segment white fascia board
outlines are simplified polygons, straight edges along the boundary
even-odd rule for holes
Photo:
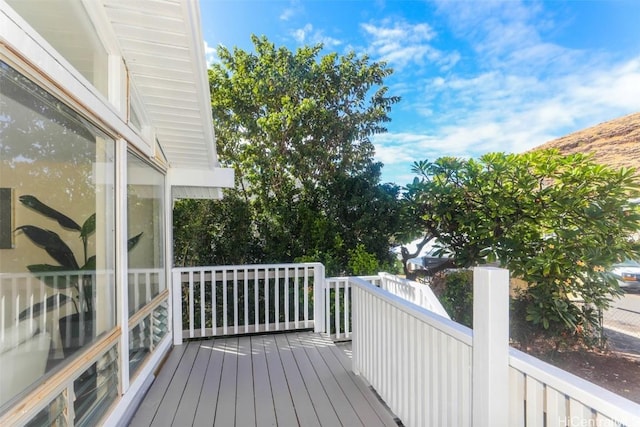
[[[194,65],[196,70],[201,70],[195,73],[197,77],[195,82],[198,94],[201,94],[197,99],[200,108],[204,116],[203,131],[205,135],[205,141],[212,141],[210,146],[209,157],[210,164],[214,167],[219,167],[218,160],[216,143],[211,104],[210,91],[205,51],[204,50],[204,38],[201,31],[202,23],[198,1],[183,1],[182,6],[186,9],[185,15],[189,25],[191,39],[190,44],[194,47],[190,50],[191,56],[191,61]]]
[[[62,90],[90,112],[103,124],[110,128],[111,132],[124,138],[138,148],[141,152],[150,157],[154,155],[154,148],[129,127],[122,113],[117,111],[113,105],[107,100],[70,64],[18,14],[4,1],[4,0],[0,0],[0,42],[16,52],[35,67],[39,72],[58,85]]]
[[[230,168],[196,169],[178,168],[169,168],[167,176],[168,182],[171,187],[172,195],[174,199],[190,198],[205,199],[220,199],[222,194],[220,190],[223,188],[234,188],[234,170]]]
[[[196,169],[178,168],[169,168],[168,175],[169,182],[171,186],[187,186],[229,188],[234,187],[234,170],[230,168]]]

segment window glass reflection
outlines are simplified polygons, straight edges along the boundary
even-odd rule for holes
[[[0,296],[2,300],[0,342],[0,410],[49,371],[92,343],[98,335],[115,327],[114,240],[114,140],[67,106],[0,60],[0,186],[3,190],[0,227],[10,231],[1,235],[6,240],[0,247]]]
[[[159,172],[131,153],[128,156],[127,181],[127,204],[128,236],[133,239],[139,236],[136,247],[129,251],[128,258],[129,315],[133,314],[148,303],[166,287],[164,277],[164,236],[163,229],[164,219],[163,215],[164,197],[164,176]]]

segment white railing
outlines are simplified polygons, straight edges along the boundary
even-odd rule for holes
[[[471,426],[471,387],[472,337],[469,329],[435,313],[407,301],[383,289],[377,288],[358,278],[351,278],[350,282],[352,286],[354,327],[352,344],[354,372],[365,377],[405,426]]]
[[[519,427],[530,426],[596,426],[601,427],[640,426],[640,405],[619,396],[594,384],[517,350],[510,349],[510,373],[509,378],[511,395],[509,413],[509,426]]]
[[[508,347],[508,273],[498,277],[504,294],[493,295],[496,283],[490,283],[495,271],[506,272],[498,269],[488,269],[488,280],[477,280],[474,272],[474,293],[477,301],[484,301],[474,307],[474,332],[443,317],[357,278],[351,278],[353,313],[353,369],[369,382],[406,426],[540,426],[640,426],[640,405],[630,401],[532,357]]]
[[[314,328],[318,333],[322,331],[323,302],[324,298],[315,298],[315,294],[321,293],[324,286],[324,265],[317,263],[294,264],[254,265],[179,268],[173,269],[173,288],[174,330],[183,332],[174,336],[174,343],[179,344],[183,338],[195,338],[224,335]]]
[[[333,277],[325,279],[325,312],[324,317],[325,321],[324,330],[334,341],[350,340],[352,331],[351,304],[351,288],[349,282],[352,277]],[[358,278],[363,280],[415,304],[448,318],[449,316],[429,286],[401,278],[381,271],[377,276],[362,276]]]
[[[350,277],[332,277],[325,280],[324,295],[324,305],[325,309],[324,318],[323,332],[327,333],[334,341],[351,340],[352,321],[351,314],[351,288],[349,284]],[[382,281],[381,276],[362,276],[361,279],[375,286],[380,286]]]
[[[408,426],[481,426],[498,425],[521,426],[640,426],[640,406],[550,365],[508,347],[508,271],[497,269],[478,269],[474,274],[474,293],[477,304],[474,308],[475,333],[450,319],[429,287],[382,273],[377,276],[324,278],[324,268],[320,263],[180,268],[173,270],[174,330],[183,332],[174,336],[175,344],[187,338],[311,328],[331,335],[335,339],[353,339],[353,370],[367,379],[393,411]],[[476,273],[481,273],[481,281],[475,278]]]
[[[329,334],[335,341],[351,339],[351,291],[348,277],[324,278],[324,267],[318,263],[291,264],[192,267],[173,269],[174,306],[177,311],[174,316],[174,330],[182,332],[182,338],[191,338],[309,328]],[[429,286],[399,278],[387,273],[380,273],[374,276],[364,276],[359,278],[444,316],[448,316]],[[182,342],[180,337],[175,342]],[[315,297],[323,294],[323,298]]]
[[[450,319],[449,315],[433,292],[429,285],[423,284],[405,279],[399,277],[388,273],[378,273],[381,280],[380,287],[394,295],[398,296],[405,300],[410,302],[446,318]]]

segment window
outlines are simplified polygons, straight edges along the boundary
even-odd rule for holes
[[[25,425],[29,427],[50,426],[92,426],[99,425],[101,419],[118,396],[119,385],[118,376],[118,352],[116,346],[112,346],[84,371],[71,380],[60,394],[56,396]],[[69,411],[67,395],[72,395],[73,412]]]
[[[130,316],[146,305],[166,287],[164,276],[164,209],[164,176],[159,172],[130,152],[128,156],[127,179],[127,214],[129,245],[128,261],[129,305]]]
[[[129,243],[128,262],[128,307],[130,317],[142,310],[153,310],[134,326],[129,333],[129,354],[130,376],[134,377],[146,358],[155,348],[160,338],[166,334],[166,301],[155,308],[149,304],[165,289],[164,252],[164,176],[159,172],[130,152],[127,161],[127,215]],[[160,303],[155,300],[154,305]]]
[[[165,300],[151,312],[152,313],[131,329],[129,333],[129,346],[130,350],[129,363],[129,369],[130,377],[133,378],[143,363],[146,357],[153,351],[168,332],[168,302]]]
[[[0,316],[0,384],[0,412],[24,391],[50,371],[88,346],[101,334],[114,328],[116,316],[114,270],[115,247],[114,200],[114,140],[73,110],[0,60],[0,187],[11,189],[8,202],[14,227],[12,248],[0,249],[0,297],[4,302]]]

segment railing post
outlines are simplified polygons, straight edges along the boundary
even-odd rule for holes
[[[172,269],[172,281],[171,285],[172,287],[173,329],[173,345],[181,345],[183,341],[182,312],[182,293],[181,272],[176,269]]]
[[[388,278],[389,274],[385,272],[379,272],[378,275],[380,279],[380,283],[379,287],[384,290],[388,290],[387,283],[388,285]]]
[[[495,268],[483,267],[474,269],[473,276],[474,281],[473,334],[472,405],[473,424],[477,427],[483,427],[504,426],[508,425],[509,390],[509,270]]]
[[[351,286],[351,278],[348,278],[347,283],[352,290],[352,308],[351,312],[352,316],[351,332],[352,344],[352,365],[351,363],[352,370],[355,375],[360,375],[361,363],[361,357],[362,353],[361,348],[361,339],[360,341],[362,327],[360,319],[361,314],[360,307],[362,295],[361,294],[361,289],[357,286]]]
[[[319,333],[324,332],[325,319],[324,316],[325,311],[324,308],[325,300],[324,302],[325,274],[324,265],[318,263],[314,265],[313,296],[314,318],[314,332]]]

